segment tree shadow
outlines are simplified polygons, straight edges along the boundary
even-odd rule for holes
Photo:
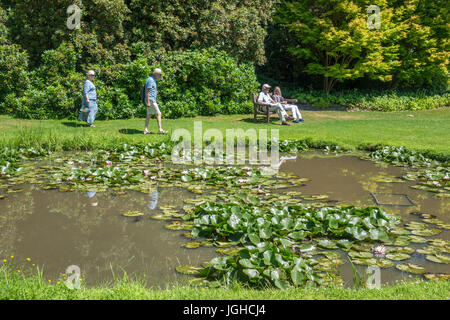
[[[131,129],[125,128],[127,129],[121,129],[118,131],[122,134],[134,135],[139,134],[141,135],[145,133],[144,132],[143,130]]]

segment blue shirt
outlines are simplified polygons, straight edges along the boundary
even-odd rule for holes
[[[157,93],[157,83],[156,79],[152,76],[150,76],[147,80],[145,86],[145,101],[147,101],[147,91],[149,88],[149,100],[156,103]]]
[[[89,101],[92,100],[97,100],[96,90],[95,86],[90,80],[86,80],[83,87],[83,102],[85,102],[85,95],[87,94]]]

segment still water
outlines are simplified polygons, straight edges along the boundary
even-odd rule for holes
[[[130,277],[137,276],[145,279],[149,286],[165,287],[172,283],[185,281],[187,277],[176,273],[175,268],[180,265],[199,265],[217,255],[214,248],[185,249],[180,245],[190,241],[182,236],[185,231],[171,231],[164,228],[166,222],[154,220],[148,216],[162,213],[161,207],[171,205],[182,209],[184,200],[196,196],[188,191],[178,188],[161,188],[150,194],[132,191],[120,195],[113,192],[61,192],[57,190],[43,190],[37,185],[26,184],[18,187],[23,188],[24,192],[8,194],[5,199],[0,200],[0,258],[14,256],[14,261],[27,265],[32,263],[44,268],[44,278],[55,280],[61,277],[69,265],[76,265],[80,267],[83,279],[89,285],[110,281],[116,276],[121,276],[125,271]],[[404,221],[419,221],[411,212],[431,213],[446,223],[450,223],[450,199],[438,198],[432,193],[410,188],[415,183],[410,181],[390,183],[375,181],[381,178],[394,178],[403,176],[408,169],[378,164],[349,155],[337,156],[327,156],[314,152],[300,153],[296,159],[287,160],[279,170],[294,173],[299,177],[312,179],[303,186],[286,189],[282,192],[297,190],[306,195],[325,194],[338,203],[361,206],[376,206],[371,193],[406,194],[415,205],[409,206],[381,206],[385,211],[400,214]],[[425,256],[414,253],[408,262],[424,266],[430,273],[450,273],[450,265],[433,263],[425,260]],[[393,268],[381,269],[381,283],[391,283],[410,276]],[[351,286],[353,273],[349,264],[340,266],[340,272],[347,286]],[[122,217],[123,212],[138,210],[145,213],[145,217],[135,218]],[[436,237],[450,240],[450,231],[444,231]],[[361,273],[365,273],[367,267],[356,266]],[[408,247],[418,248],[424,245],[412,244]]]

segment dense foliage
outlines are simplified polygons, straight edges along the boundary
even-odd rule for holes
[[[446,6],[444,1],[405,1],[383,0],[372,2],[361,0],[312,1],[308,0],[254,0],[210,1],[176,0],[167,2],[134,0],[98,0],[86,2],[79,0],[50,0],[43,4],[35,1],[0,0],[0,112],[23,118],[75,118],[80,107],[82,84],[86,70],[93,69],[97,72],[96,84],[99,96],[99,119],[117,119],[145,115],[145,109],[139,102],[139,89],[154,67],[161,67],[165,73],[160,85],[161,106],[165,117],[244,113],[252,111],[248,95],[258,89],[254,68],[275,79],[288,80],[294,84],[301,100],[319,106],[338,104],[373,110],[411,110],[448,106],[448,96],[440,94],[447,89],[449,48],[448,10],[440,10]],[[337,86],[360,87],[368,84],[384,84],[384,88],[433,89],[436,95],[423,94],[398,97],[389,93],[381,98],[334,94],[309,99],[303,88],[317,89],[324,88],[327,93]],[[370,30],[367,25],[367,7],[372,4],[379,5],[382,14],[381,29]],[[68,7],[76,4],[81,9],[80,29],[67,28],[74,14]]]

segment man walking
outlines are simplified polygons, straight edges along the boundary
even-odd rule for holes
[[[282,122],[282,125],[284,125],[291,126],[289,125],[291,124],[287,123],[286,118],[287,114],[283,107],[280,103],[275,103],[275,101],[270,97],[269,92],[269,91],[271,87],[267,84],[262,85],[262,90],[259,94],[257,100],[259,104],[265,105],[269,106],[269,111],[271,112],[275,111],[277,112],[279,117]]]
[[[83,86],[82,109],[80,113],[79,120],[82,121],[87,121],[90,127],[95,127],[94,123],[98,109],[97,102],[96,86],[93,83],[95,77],[95,73],[92,69],[87,72],[87,79]],[[87,120],[86,118],[87,115]]]
[[[153,75],[148,78],[146,82],[144,91],[145,93],[145,102],[147,109],[147,116],[146,118],[144,134],[151,134],[148,130],[148,126],[151,115],[156,114],[157,118],[158,126],[158,134],[167,134],[167,131],[162,130],[161,121],[161,113],[158,106],[157,101],[157,81],[161,76],[162,72],[160,68],[155,68],[153,74]]]

